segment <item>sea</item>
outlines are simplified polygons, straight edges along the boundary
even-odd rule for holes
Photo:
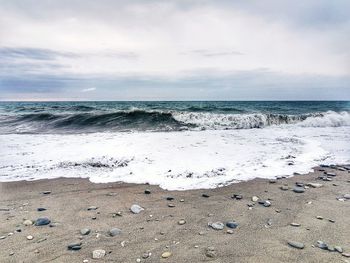
[[[313,167],[323,164],[350,164],[350,102],[346,101],[184,101],[134,102],[90,102],[0,102],[0,181],[32,180],[63,177],[86,178],[95,183],[117,182],[154,184],[168,190],[181,190],[214,188],[257,178],[273,178],[311,172]]]

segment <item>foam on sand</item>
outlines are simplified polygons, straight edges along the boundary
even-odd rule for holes
[[[273,178],[280,175],[291,175],[295,172],[302,173],[308,173],[315,166],[322,163],[350,163],[350,136],[349,127],[345,126],[339,127],[309,128],[292,125],[274,126],[262,129],[236,130],[219,130],[172,132],[101,133],[64,135],[60,134],[17,134],[0,135],[0,181],[27,180],[62,177],[80,177],[89,178],[93,182],[112,182],[119,181],[131,183],[147,183],[159,185],[165,189],[177,190],[207,188],[212,188],[232,183],[241,180],[249,180],[257,177],[264,178]]]

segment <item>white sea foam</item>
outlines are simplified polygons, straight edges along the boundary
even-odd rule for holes
[[[173,112],[172,115],[176,120],[186,124],[192,124],[204,129],[241,129],[262,128],[273,125],[296,124],[305,127],[329,127],[350,126],[350,116],[349,112],[342,112],[338,113],[333,111],[328,111],[328,112],[299,115],[291,115],[269,114],[262,113],[250,114],[229,114],[205,112]]]
[[[0,181],[31,180],[44,178],[69,177],[81,177],[88,178],[93,182],[112,182],[119,181],[133,183],[147,183],[159,185],[165,189],[179,190],[205,188],[212,188],[232,183],[236,181],[257,178],[273,178],[280,175],[291,175],[295,172],[304,173],[311,171],[312,167],[322,163],[350,163],[350,126],[316,128],[299,125],[272,126],[262,129],[236,130],[219,130],[171,132],[100,133],[63,135],[55,134],[17,134],[0,135]],[[305,119],[305,126],[310,126],[311,120]],[[333,118],[329,112],[329,119]]]

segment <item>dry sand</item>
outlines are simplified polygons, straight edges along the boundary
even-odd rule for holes
[[[0,262],[84,262],[143,262],[192,262],[346,262],[350,259],[340,253],[323,250],[314,245],[319,240],[333,246],[341,246],[346,253],[350,253],[350,200],[340,201],[336,199],[350,193],[350,172],[325,167],[325,171],[337,173],[331,182],[316,179],[324,172],[318,167],[314,173],[277,180],[275,184],[266,180],[258,179],[211,190],[169,191],[163,190],[156,186],[126,184],[122,183],[94,184],[85,179],[58,179],[4,183],[0,183],[0,236],[5,236],[0,242]],[[284,191],[279,188],[285,184],[293,188],[296,182],[310,183],[315,181],[324,185],[319,188],[307,188],[304,193],[296,193],[291,190]],[[208,227],[208,223],[218,221],[225,222],[235,220],[239,225],[231,234],[227,233],[228,227],[218,231]],[[34,220],[45,216],[51,220],[54,226],[23,226],[24,219]],[[250,209],[252,195],[271,200],[271,207],[265,207],[257,203]],[[101,259],[92,259],[92,252],[96,249],[106,250],[106,255]],[[138,204],[146,209],[140,213],[135,215],[129,211],[132,204]],[[67,245],[73,242],[82,242],[81,249],[77,251],[68,250]],[[304,249],[293,248],[286,243],[289,241],[298,241],[305,245]],[[114,227],[123,230],[120,235],[110,237],[107,232]],[[81,228],[91,228],[91,234],[84,236],[80,235]],[[208,257],[205,252],[209,246],[214,248],[214,257]],[[243,200],[235,200],[230,197],[234,194],[242,194]],[[166,251],[172,252],[171,256],[165,259],[160,256]],[[187,224],[181,225],[177,224],[180,219],[185,219]],[[97,206],[97,210],[87,211],[89,206]],[[45,207],[47,211],[37,212],[38,207]],[[290,226],[291,222],[300,223],[299,227]],[[146,253],[152,253],[147,259],[141,257]],[[149,189],[152,194],[145,194],[144,189]],[[165,200],[169,196],[174,197],[174,201]],[[33,240],[27,240],[27,235],[33,235]],[[209,198],[202,197],[203,193],[209,194]],[[45,196],[42,191],[52,191]],[[167,207],[170,202],[176,207]],[[122,216],[114,215],[120,211]],[[315,218],[322,215],[323,220]],[[334,224],[328,220],[335,220]]]

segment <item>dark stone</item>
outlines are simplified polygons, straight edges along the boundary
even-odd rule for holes
[[[238,227],[238,223],[233,221],[230,221],[226,223],[226,225],[229,229],[230,228],[234,229]]]
[[[46,195],[51,194],[51,191],[46,191],[42,192],[42,194]]]
[[[294,187],[293,190],[295,193],[304,193],[305,191],[306,190],[302,187]]]
[[[239,194],[235,194],[230,198],[234,199],[239,200],[243,199],[243,196]]]
[[[44,218],[38,218],[35,223],[35,226],[41,226],[50,224],[51,221],[46,217],[42,217]]]
[[[81,244],[83,243],[79,242],[76,242],[78,243],[72,243],[68,245],[68,250],[80,250],[81,248]]]
[[[48,209],[44,208],[40,207],[41,208],[37,208],[37,211],[40,211],[38,212],[42,211],[46,211]]]
[[[303,249],[305,247],[303,243],[294,241],[288,241],[288,245],[294,248],[301,249]]]
[[[166,197],[166,200],[171,201],[175,199],[172,197]]]
[[[211,197],[209,195],[204,193],[203,195],[202,193],[202,197],[207,198]]]
[[[151,191],[147,189],[143,192],[146,194],[151,194]]]

